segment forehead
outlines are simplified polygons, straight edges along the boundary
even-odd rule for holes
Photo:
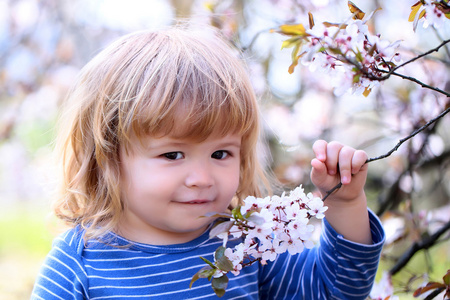
[[[242,136],[239,134],[233,133],[225,135],[220,135],[214,132],[205,139],[201,141],[197,141],[192,139],[186,138],[180,138],[169,135],[163,136],[147,136],[140,138],[141,144],[147,146],[154,147],[170,145],[181,145],[204,144],[231,146],[240,147],[241,145]]]
[[[175,139],[185,139],[197,141],[202,141],[212,136],[221,137],[232,134],[243,135],[247,128],[237,115],[233,117],[223,111],[212,109],[209,111],[197,111],[191,108],[186,108],[184,104],[168,112],[155,123],[140,122],[133,129],[137,137],[147,136],[160,137],[165,136],[169,136]]]
[[[191,147],[198,145],[215,148],[220,147],[234,147],[240,149],[242,144],[242,135],[238,133],[221,134],[216,131],[213,132],[207,137],[201,140],[197,139],[182,137],[171,135],[142,135],[140,136],[132,135],[128,141],[127,145],[123,145],[123,150],[127,153],[134,153],[144,151],[160,149],[162,151],[166,151],[179,150],[185,147]]]

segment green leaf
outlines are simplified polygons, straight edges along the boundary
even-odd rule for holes
[[[391,62],[387,62],[387,63],[391,68],[395,68],[397,65],[395,63]]]
[[[222,246],[221,246],[217,248],[214,254],[215,259],[216,261],[222,257],[224,256],[224,251],[225,253],[226,248]]]
[[[447,275],[444,275],[443,279],[444,283],[448,286],[450,286],[450,269],[449,269],[446,274]]]
[[[211,230],[209,234],[209,237],[212,238],[222,233],[228,232],[234,224],[235,223],[234,219],[232,222],[231,220],[229,221],[218,222]]]
[[[242,220],[243,218],[243,217],[240,210],[241,208],[241,206],[239,206],[235,207],[232,211],[232,215],[235,220]]]
[[[225,293],[228,283],[229,280],[227,276],[226,275],[222,275],[222,276],[217,278],[213,278],[211,282],[212,286],[212,287],[214,291],[218,297],[222,297]]]
[[[329,50],[331,52],[334,54],[338,55],[342,55],[342,52],[340,48],[336,47],[330,47]]]
[[[363,62],[364,59],[361,52],[359,51],[358,50],[355,54],[357,62],[358,61],[359,62]]]
[[[189,287],[191,289],[194,282],[198,280],[200,278],[198,274],[199,274],[198,272],[192,277]]]
[[[233,270],[233,265],[232,263],[224,254],[226,248],[222,246],[215,251],[215,255],[216,265],[218,269],[223,271],[226,272]]]
[[[217,259],[216,264],[218,268],[219,269],[225,272],[229,272],[229,271],[233,270],[233,265],[231,261],[225,256],[222,256],[218,261]]]
[[[215,273],[215,269],[213,269],[209,266],[205,266],[196,273],[192,278],[190,283],[189,288],[191,288],[194,282],[198,280],[200,278],[206,278],[210,279],[214,274]]]
[[[282,42],[281,50],[282,49],[287,48],[291,48],[296,46],[302,43],[302,38],[300,37],[293,37],[289,39]]]
[[[205,258],[204,257],[200,257],[200,259],[201,259],[206,263],[212,268],[215,269],[216,267],[214,264]]]

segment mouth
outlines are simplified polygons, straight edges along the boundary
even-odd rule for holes
[[[178,203],[182,204],[193,205],[197,205],[206,204],[211,202],[210,200],[206,200],[198,199],[200,200],[196,200],[180,202]]]

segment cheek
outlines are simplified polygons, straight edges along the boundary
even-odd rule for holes
[[[228,183],[229,189],[234,191],[234,193],[236,192],[240,184],[240,167],[238,164],[228,175]]]

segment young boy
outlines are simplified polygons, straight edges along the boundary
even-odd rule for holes
[[[177,28],[153,32],[145,31],[125,36],[108,47],[87,64],[70,94],[65,112],[57,150],[62,154],[63,172],[63,196],[56,202],[55,213],[73,227],[57,238],[36,281],[31,299],[217,299],[208,280],[199,280],[189,289],[191,278],[204,264],[200,256],[210,259],[222,240],[208,237],[214,219],[205,217],[210,212],[225,212],[249,195],[261,196],[264,184],[267,180],[257,159],[257,141],[260,134],[259,110],[246,70],[229,47],[212,33],[208,34]],[[256,264],[244,268],[238,276],[230,276],[225,299],[363,299],[369,294],[376,272],[384,236],[379,220],[367,208],[363,189],[367,172],[366,153],[335,142],[318,141],[312,146],[316,156],[312,161],[311,179],[323,195],[340,181],[344,185],[326,200],[327,210],[320,245],[294,256],[285,253],[266,265]]]

